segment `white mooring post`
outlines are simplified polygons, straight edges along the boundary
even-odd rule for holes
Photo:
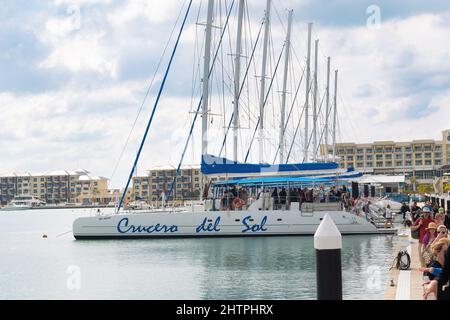
[[[317,300],[342,300],[342,273],[341,260],[342,238],[341,234],[335,224],[330,215],[326,214],[314,235],[314,247],[316,251],[316,267],[317,289]]]

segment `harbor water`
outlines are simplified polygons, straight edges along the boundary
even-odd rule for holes
[[[203,299],[316,299],[315,255],[312,236],[292,237],[216,238],[117,240],[75,241],[71,233],[72,223],[77,217],[95,214],[93,209],[49,209],[9,212],[0,210],[0,299],[154,299],[158,300]],[[399,239],[392,235],[343,236],[342,262],[343,266],[343,299],[382,299],[389,280],[389,271]]]

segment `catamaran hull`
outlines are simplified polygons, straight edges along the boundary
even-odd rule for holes
[[[5,211],[21,211],[30,210],[33,208],[31,207],[22,207],[18,206],[16,207],[5,207],[0,210]]]
[[[142,238],[187,237],[217,237],[278,236],[313,235],[325,215],[329,213],[342,234],[371,234],[396,233],[396,229],[378,229],[364,218],[347,212],[325,211],[310,213],[306,213],[286,211],[261,211],[257,212],[237,211],[205,211],[203,212],[169,212],[124,214],[109,216],[99,216],[78,218],[73,225],[73,234],[76,239],[119,239]]]

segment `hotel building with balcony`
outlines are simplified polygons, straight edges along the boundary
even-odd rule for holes
[[[73,203],[81,204],[108,203],[113,200],[113,196],[108,189],[108,179],[103,177],[93,176],[86,169],[68,171],[68,170],[51,171],[42,173],[20,173],[0,174],[0,205],[5,205],[18,195],[31,195],[43,200],[48,204]]]
[[[137,176],[133,178],[133,194],[132,198],[136,199],[140,199],[152,202],[157,201],[161,201],[161,196],[163,192],[167,196],[170,191],[173,180],[176,174],[176,167],[168,166],[162,166],[158,167],[155,167],[147,171],[147,174],[143,176]],[[200,170],[200,166],[191,166],[182,166],[176,179],[173,190],[173,199],[177,201],[192,200],[196,200],[200,199],[203,180],[203,176]]]
[[[356,170],[368,174],[386,174],[390,175],[403,174],[411,181],[413,176],[417,183],[432,183],[435,177],[440,177],[442,173],[442,167],[450,164],[450,130],[442,131],[442,140],[415,140],[407,142],[381,141],[360,144],[352,143],[336,143],[336,155],[342,168],[348,168],[352,167]],[[333,150],[332,146],[320,145],[320,152],[321,156],[333,154]]]

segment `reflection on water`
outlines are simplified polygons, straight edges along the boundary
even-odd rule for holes
[[[55,236],[71,229],[71,223],[78,216],[87,213],[73,210],[41,210],[24,213],[0,212],[0,254],[3,258],[0,263],[0,299],[225,299],[312,299],[316,298],[315,253],[313,247],[313,237],[281,237],[172,239],[117,241],[74,241],[70,233],[59,237]],[[393,250],[399,241],[397,236],[344,236],[343,241],[342,259],[344,299],[382,299],[388,280],[388,270],[393,260]],[[80,290],[70,290],[67,285],[71,278],[70,265],[80,269]],[[48,239],[41,238],[44,233],[49,235]]]

